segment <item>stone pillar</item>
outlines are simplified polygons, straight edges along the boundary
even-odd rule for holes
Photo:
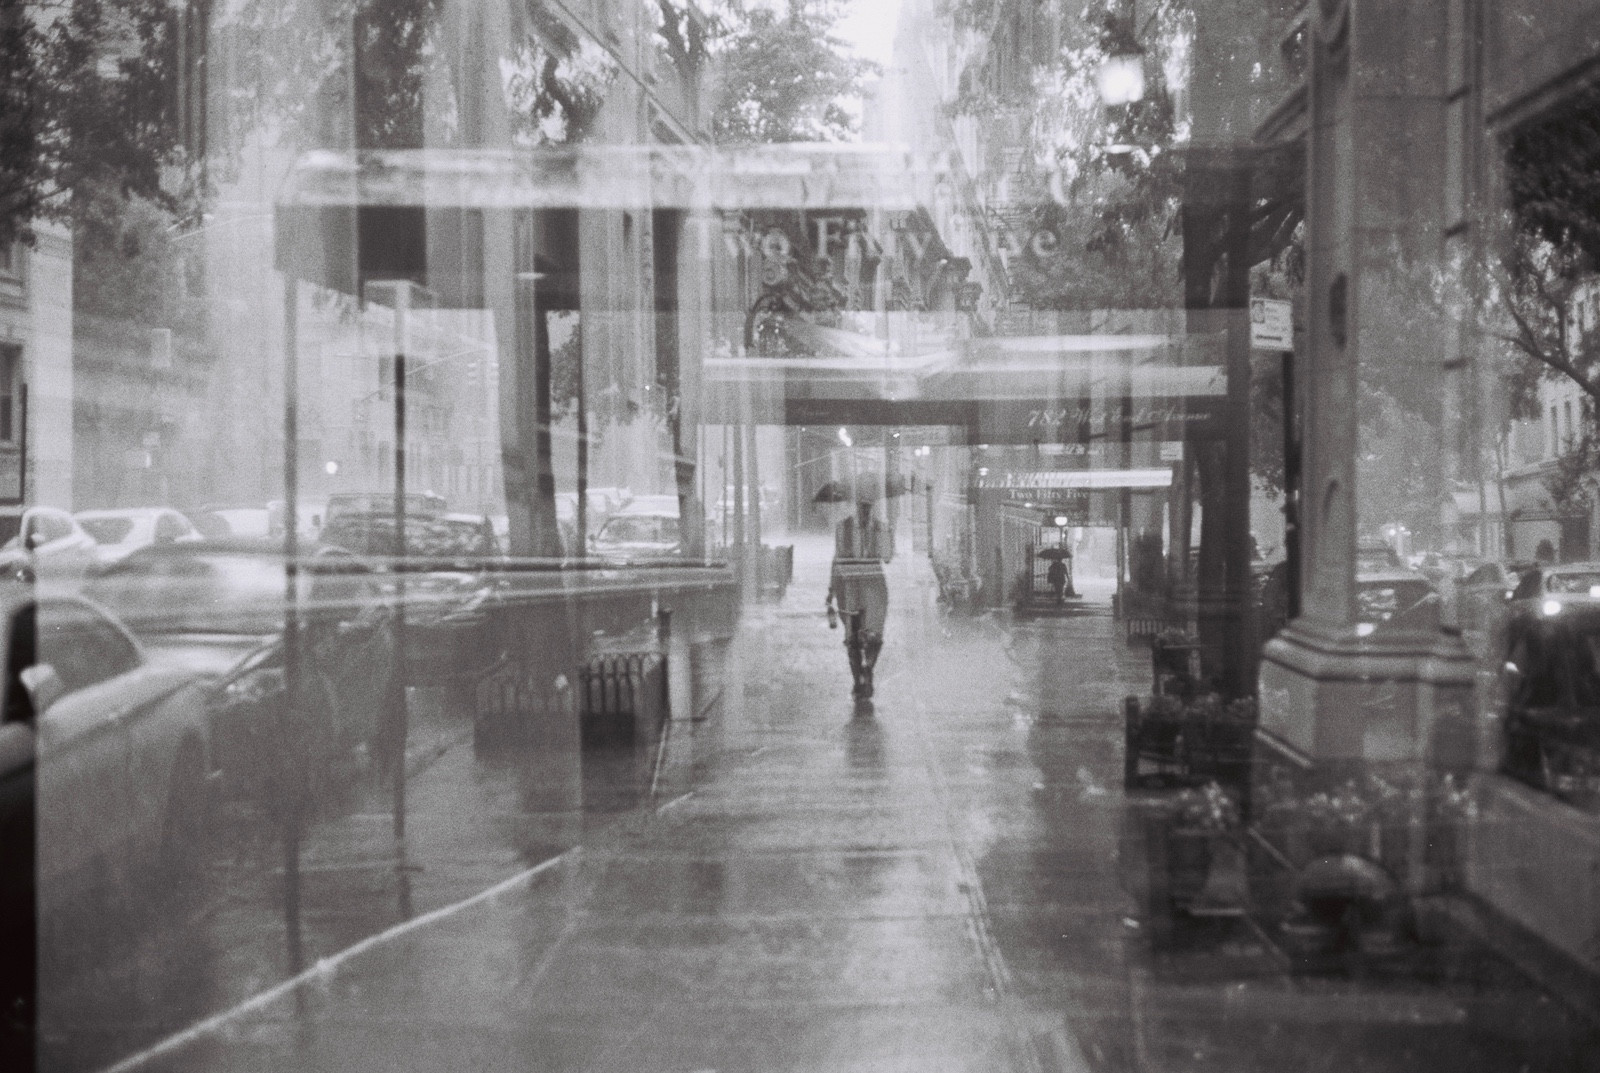
[[[1390,398],[1410,422],[1435,421],[1442,441],[1445,415],[1438,398],[1448,333],[1435,330],[1422,303],[1404,301],[1407,274],[1437,263],[1444,245],[1441,222],[1444,133],[1442,91],[1445,5],[1374,0],[1321,0],[1314,12],[1309,101],[1307,358],[1299,373],[1304,441],[1301,616],[1265,647],[1260,674],[1261,741],[1270,756],[1256,765],[1258,782],[1291,768],[1316,779],[1341,779],[1381,771],[1412,783],[1433,766],[1462,761],[1442,746],[1451,727],[1470,717],[1473,664],[1458,634],[1441,626],[1437,615],[1374,630],[1359,623],[1357,542],[1386,522],[1407,458],[1359,464],[1390,446],[1373,422],[1375,408]],[[1421,482],[1433,495],[1448,490],[1442,451],[1436,472]],[[1404,880],[1413,890],[1421,880],[1420,855],[1412,852]]]

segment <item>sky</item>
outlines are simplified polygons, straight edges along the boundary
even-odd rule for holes
[[[892,46],[901,0],[853,0],[848,13],[837,26],[839,36],[850,43],[860,55],[887,68],[892,57]]]

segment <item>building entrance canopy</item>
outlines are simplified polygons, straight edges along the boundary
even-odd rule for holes
[[[596,249],[579,216],[649,216],[656,271],[654,315],[674,322],[653,334],[675,339],[675,364],[698,370],[701,420],[708,423],[954,425],[978,442],[1085,443],[1097,439],[1178,440],[1211,437],[1227,387],[1221,333],[1191,333],[1182,310],[1116,311],[1038,316],[1021,325],[1000,309],[1011,258],[1072,255],[1053,235],[1003,233],[980,240],[947,158],[874,145],[781,145],[728,150],[691,146],[594,147],[532,150],[422,150],[309,153],[298,162],[276,208],[278,265],[293,277],[354,295],[376,279],[411,279],[441,308],[488,308],[511,276],[535,281],[546,309],[581,309],[586,317],[649,318],[650,307],[621,308],[578,260]]]
[[[505,150],[443,149],[336,151],[320,150],[305,154],[296,165],[279,200],[281,207],[414,206],[515,210],[562,209],[664,209],[736,211],[779,208],[813,210],[871,207],[884,211],[915,211],[923,188],[951,179],[948,158],[885,145],[808,143],[723,149],[683,145],[601,146]]]

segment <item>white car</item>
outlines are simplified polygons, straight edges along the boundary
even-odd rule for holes
[[[602,557],[625,561],[675,556],[681,554],[682,540],[677,511],[671,513],[636,511],[627,508],[609,518],[591,542],[591,549]]]
[[[51,507],[38,506],[25,509],[22,513],[16,534],[0,547],[0,579],[76,585],[96,562],[96,542],[67,511]]]
[[[204,536],[185,515],[171,508],[128,508],[82,511],[74,515],[75,521],[96,541],[95,556],[100,565],[109,565],[144,547],[202,540]]]
[[[247,538],[266,539],[272,535],[271,523],[272,517],[270,509],[265,506],[235,505],[206,505],[188,515],[200,533],[209,538]]]
[[[37,787],[35,803],[8,794],[7,809],[32,807],[36,811],[38,897],[42,914],[80,901],[85,892],[98,896],[121,879],[188,879],[203,838],[210,779],[207,694],[203,680],[188,668],[151,660],[128,631],[99,606],[77,596],[35,596],[26,588],[12,587],[0,592],[0,634],[6,659],[0,709],[0,780],[12,786],[27,778]]]
[[[680,506],[679,497],[675,494],[648,494],[635,496],[614,513],[614,515],[650,515],[678,517]]]

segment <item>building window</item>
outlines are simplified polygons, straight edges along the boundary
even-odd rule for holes
[[[20,350],[15,347],[0,347],[0,443],[10,444],[16,442],[19,425],[16,410],[18,372],[20,367]]]
[[[1547,440],[1547,456],[1553,457],[1559,454],[1560,433],[1559,422],[1559,408],[1552,404],[1549,411],[1548,433]]]
[[[1572,450],[1576,443],[1576,431],[1573,418],[1572,400],[1568,399],[1564,404],[1565,437],[1563,441],[1563,452]]]

